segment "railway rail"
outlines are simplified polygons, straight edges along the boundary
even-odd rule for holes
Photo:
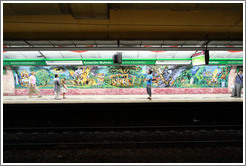
[[[243,140],[237,139],[234,140],[214,140],[196,141],[169,141],[151,142],[105,142],[101,143],[97,142],[85,142],[87,143],[82,142],[78,142],[72,143],[73,142],[67,143],[57,143],[53,142],[41,143],[8,143],[3,145],[6,146],[15,146],[13,147],[20,146],[58,146],[65,145],[63,146],[79,145],[96,146],[119,145],[142,145],[140,146],[145,145],[206,145],[211,144],[209,145],[214,145],[218,146],[219,144],[223,145],[227,144],[241,144]]]
[[[168,130],[173,129],[177,130],[192,129],[239,129],[244,127],[241,125],[172,125],[170,126],[110,126],[90,127],[46,127],[13,127],[3,128],[3,131],[6,132],[26,131],[62,131],[66,130],[75,131],[83,130],[87,131],[106,130],[114,130],[118,131],[127,130],[158,130],[156,129],[163,130]]]
[[[203,145],[214,144],[218,145],[229,144],[243,144],[243,139],[242,132],[243,126],[241,125],[187,125],[185,126],[139,126],[103,127],[48,127],[4,128],[3,143],[4,147],[29,146],[61,146],[59,145],[68,146],[76,146],[80,145],[85,146],[97,146],[132,145],[140,146],[147,145]]]

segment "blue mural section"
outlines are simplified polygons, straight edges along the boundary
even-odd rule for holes
[[[59,74],[60,79],[66,79],[67,84],[69,88],[145,88],[146,84],[145,78],[148,70],[152,70],[154,79],[153,83],[153,87],[158,88],[166,88],[170,87],[181,88],[188,88],[221,87],[228,87],[228,78],[231,66],[185,66],[169,65],[167,66],[24,66],[12,67],[15,79],[15,84],[16,88],[27,88],[29,83],[29,76],[33,70],[36,74],[37,82],[37,86],[42,89],[48,89],[53,88],[53,81],[55,74]]]

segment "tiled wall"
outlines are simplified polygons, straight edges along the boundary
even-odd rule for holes
[[[147,77],[147,71],[151,69],[153,72],[152,74],[155,79],[153,86],[155,88],[165,88],[169,87],[176,88],[215,88],[228,87],[228,78],[231,66],[177,66],[173,65],[161,66],[148,66],[144,65],[142,66],[85,66],[81,69],[77,66],[17,66],[12,68],[16,82],[15,87],[19,89],[24,89],[28,86],[29,78],[31,71],[35,71],[37,80],[37,86],[43,89],[52,89],[53,85],[53,81],[55,74],[59,74],[59,79],[66,79],[67,84],[70,88],[81,89],[105,89],[111,88],[115,89],[122,88],[145,88],[147,83],[143,80]],[[76,78],[79,77],[80,79]]]
[[[3,92],[5,96],[5,94],[14,95],[15,93],[15,89],[14,78],[12,70],[11,71],[10,67],[6,67],[6,74],[3,74],[3,78],[2,82],[3,84]]]
[[[69,89],[66,95],[147,95],[146,90],[145,88],[137,88],[131,89],[128,88],[124,89]],[[153,95],[162,94],[228,94],[228,88],[154,88],[152,89],[152,93]],[[24,95],[25,96],[29,95],[28,94],[28,89],[16,89],[15,91],[15,95],[20,96]],[[40,89],[41,95],[54,95],[54,91],[51,89]],[[8,95],[12,95],[10,94],[5,94]]]
[[[235,75],[237,71],[235,70],[237,70],[237,66],[232,66],[232,67],[229,74],[228,85],[228,92],[231,93],[232,93],[232,87],[231,89],[232,85],[234,85],[235,79]]]
[[[152,91],[153,94],[227,94],[231,93],[231,89],[230,88],[233,83],[233,77],[236,71],[236,67],[232,68],[232,69],[230,73],[229,84],[228,88],[153,88]],[[142,95],[146,95],[146,89],[144,88],[126,88],[112,89],[108,89],[104,88],[106,89],[71,89],[70,88],[66,95]],[[28,95],[28,89],[15,89],[13,72],[12,72],[10,68],[7,68],[7,73],[3,75],[3,91],[4,95]],[[53,89],[40,89],[41,95],[54,95]]]

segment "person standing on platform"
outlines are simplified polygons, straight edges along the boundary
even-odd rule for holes
[[[151,91],[152,79],[153,81],[152,71],[150,70],[149,69],[148,74],[146,78],[146,82],[147,80],[146,85],[147,83],[146,88],[147,92],[149,96],[147,99],[151,100],[152,99],[151,96],[152,95]]]
[[[31,76],[29,78],[29,98],[31,98],[31,94],[34,93],[35,93],[39,96],[37,97],[42,97],[40,94],[40,93],[36,85],[36,81],[35,72],[31,72]]]
[[[243,71],[241,70],[236,74],[235,81],[235,82],[231,97],[241,97],[241,93],[243,86]]]
[[[64,77],[61,81],[62,87],[63,99],[67,99],[65,96],[66,93],[68,89],[67,88],[66,84],[66,80]]]
[[[54,82],[54,86],[55,98],[57,100],[61,100],[59,99],[59,95],[61,88],[61,83],[59,77],[59,75],[57,74],[55,74]]]

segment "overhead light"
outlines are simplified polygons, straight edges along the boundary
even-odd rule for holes
[[[173,64],[178,65],[190,65],[191,64],[191,60],[157,60],[156,63],[156,65],[175,65]]]
[[[83,62],[81,61],[46,61],[46,64],[49,65],[83,65]]]

